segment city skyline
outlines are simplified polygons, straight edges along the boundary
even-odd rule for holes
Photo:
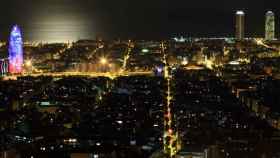
[[[280,1],[272,0],[259,0],[254,2],[250,0],[197,0],[193,1],[181,0],[32,0],[3,0],[0,6],[0,152],[0,158],[152,158],[280,158],[280,30]]]
[[[241,40],[245,38],[252,38],[254,37],[263,38],[267,40],[272,40],[278,37],[275,37],[275,31],[277,27],[275,27],[275,23],[278,23],[277,19],[275,22],[275,14],[270,10],[265,13],[265,15],[264,22],[265,20],[264,27],[264,35],[256,36],[248,36],[247,34],[248,30],[246,30],[246,21],[247,21],[246,17],[246,13],[242,10],[237,10],[235,13],[235,25],[234,29],[235,33],[230,33],[235,35],[230,36],[214,36],[215,37],[222,37],[220,38],[227,37],[234,37],[239,40]],[[69,38],[59,42],[66,42],[84,39],[93,39],[101,37],[102,39],[102,36],[101,35],[98,35],[94,36],[80,37],[72,40],[70,36]],[[50,41],[42,39],[38,40],[34,40],[35,43],[35,41],[40,42],[56,42],[58,41]],[[50,39],[54,38],[54,35],[48,35],[44,37]],[[206,37],[207,38],[206,36],[189,36],[192,38]],[[178,36],[185,37],[184,34],[178,34]],[[166,38],[170,38],[172,36],[170,36]],[[213,37],[213,36],[209,36],[209,38]],[[128,38],[132,38],[130,37],[125,37]],[[47,32],[44,33],[47,34]],[[39,34],[38,34],[39,36],[41,35]]]
[[[33,157],[44,158],[53,156],[65,158],[81,157],[77,153],[83,154],[82,158],[145,158],[149,157],[162,158],[170,158],[195,156],[199,158],[238,158],[244,156],[250,158],[277,157],[279,153],[280,111],[279,105],[280,77],[280,67],[279,40],[267,41],[260,39],[233,40],[229,39],[192,39],[182,42],[175,39],[166,41],[158,40],[128,40],[114,41],[82,40],[71,43],[30,43],[25,45],[23,72],[15,73],[6,71],[6,58],[1,59],[0,108],[3,117],[0,122],[2,134],[0,144],[0,154],[5,155],[9,158],[13,155],[24,157]],[[6,54],[7,44],[1,43],[1,55]]]
[[[148,0],[137,1],[125,0],[114,1],[106,0],[10,0],[4,2],[4,7],[0,6],[0,157],[9,158],[19,157],[30,158],[48,158],[52,157],[69,158],[195,158],[280,158],[280,96],[280,40],[278,33],[280,26],[279,11],[275,8],[279,2],[261,0],[253,3],[248,0],[237,0],[233,1],[217,0],[210,1]]]

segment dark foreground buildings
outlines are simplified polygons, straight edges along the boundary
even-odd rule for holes
[[[182,42],[170,40],[165,42],[164,49],[160,41],[98,41],[84,40],[73,43],[57,44],[24,44],[25,58],[32,61],[21,76],[9,75],[1,78],[0,87],[0,150],[3,157],[52,157],[127,158],[155,158],[168,157],[163,151],[165,142],[172,142],[165,135],[167,131],[177,137],[172,145],[177,148],[174,157],[179,158],[197,157],[202,158],[279,158],[280,132],[279,87],[279,41],[266,42],[250,39],[242,41],[237,41],[230,39],[186,39]],[[0,49],[0,53],[5,52],[8,46],[2,45]],[[170,124],[171,130],[166,131],[169,119],[173,121]],[[169,104],[170,109],[166,109],[167,99]]]

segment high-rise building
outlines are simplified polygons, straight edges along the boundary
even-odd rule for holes
[[[244,31],[245,29],[245,13],[242,11],[237,11],[236,14],[236,28],[235,26],[236,32],[236,39],[239,40],[243,40],[245,35]]]
[[[9,61],[6,59],[0,59],[0,76],[6,75],[8,73],[8,69]]]
[[[268,11],[265,16],[266,16],[265,25],[265,39],[268,40],[273,40],[275,37],[275,20],[274,13],[272,11]]]
[[[204,157],[209,158],[220,158],[221,156],[219,148],[217,145],[212,145],[210,146],[205,150],[206,156]]]
[[[16,25],[15,26],[14,25],[10,34],[9,45],[9,73],[14,74],[22,73],[23,69],[23,42],[20,28]]]

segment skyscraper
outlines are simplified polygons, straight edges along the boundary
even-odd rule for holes
[[[10,62],[6,59],[0,59],[0,76],[2,76],[8,73],[8,64],[9,66],[8,62]]]
[[[275,37],[275,20],[274,13],[272,11],[268,11],[265,16],[266,16],[265,25],[265,39],[268,40],[273,40]]]
[[[15,27],[14,25],[10,34],[9,45],[9,73],[14,74],[21,73],[23,69],[22,70],[23,64],[23,42],[21,33],[20,29],[16,24]]]
[[[236,32],[236,39],[239,40],[243,40],[244,38],[245,22],[245,13],[242,11],[237,11],[236,14],[236,28],[235,26]]]

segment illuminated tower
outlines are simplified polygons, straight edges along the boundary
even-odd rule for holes
[[[266,14],[265,27],[265,39],[268,40],[273,40],[275,37],[275,20],[274,13],[272,11],[268,11]]]
[[[9,73],[13,74],[17,74],[22,72],[23,60],[23,42],[20,29],[16,24],[15,27],[14,25],[10,34],[9,45]]]
[[[243,40],[244,38],[244,36],[245,32],[244,34],[245,26],[245,13],[242,11],[237,11],[236,14],[236,29],[235,27],[236,31],[236,39],[239,40]]]

